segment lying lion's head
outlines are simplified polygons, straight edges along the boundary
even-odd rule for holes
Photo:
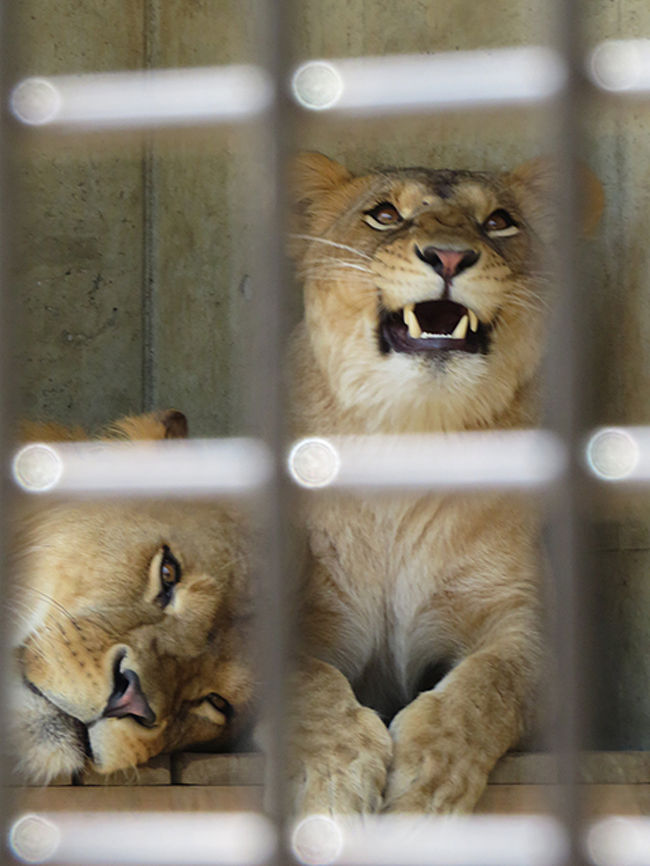
[[[294,171],[299,226],[293,237],[293,249],[305,290],[305,322],[311,352],[339,407],[370,419],[378,427],[408,430],[484,426],[506,411],[519,390],[530,380],[540,363],[548,304],[552,259],[543,253],[539,238],[550,235],[554,221],[550,165],[536,160],[508,174],[419,168],[393,169],[356,176],[320,154],[303,154],[298,160]]]
[[[19,771],[27,779],[46,782],[63,773],[76,773],[89,766],[103,773],[140,764],[158,753],[210,739],[225,747],[248,720],[253,696],[253,681],[246,637],[252,611],[242,523],[234,511],[210,503],[158,501],[55,503],[39,504],[20,516],[17,532],[16,577],[13,603],[15,676],[12,690],[11,721]]]

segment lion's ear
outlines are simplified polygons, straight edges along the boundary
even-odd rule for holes
[[[521,165],[505,177],[507,183],[515,192],[527,217],[539,230],[544,238],[547,234],[542,227],[544,223],[550,224],[555,221],[556,197],[560,179],[557,164],[552,158],[538,157]],[[582,163],[579,165],[580,181],[580,213],[582,233],[588,237],[594,233],[602,215],[605,201],[603,187],[596,175],[586,164]]]
[[[160,422],[165,430],[165,438],[188,438],[189,432],[189,427],[187,418],[181,411],[174,409],[169,409],[158,413]]]
[[[318,152],[302,152],[295,157],[290,168],[290,177],[292,196],[293,201],[298,205],[302,202],[312,201],[321,195],[331,191],[352,179],[351,173],[339,163]]]
[[[188,425],[186,416],[175,408],[141,415],[124,417],[110,424],[105,430],[102,438],[114,439],[143,440],[156,440],[174,438],[188,438]]]
[[[333,193],[343,188],[354,176],[342,165],[318,152],[302,152],[293,159],[289,171],[290,201],[288,253],[297,262],[301,259],[305,248],[304,240],[300,237],[305,233],[318,233],[330,218],[334,218],[339,210],[340,204]]]

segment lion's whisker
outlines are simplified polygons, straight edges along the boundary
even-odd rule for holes
[[[309,266],[330,266],[333,268],[341,267],[342,268],[349,268],[370,274],[373,272],[368,268],[359,264],[333,258],[331,259],[322,259],[309,262]]]
[[[49,602],[54,607],[64,614],[71,622],[76,623],[75,617],[59,602],[50,595],[42,590],[30,584],[23,584],[21,588],[32,592],[43,599]]]
[[[370,261],[372,260],[372,257],[361,251],[351,246],[320,237],[306,234],[294,233],[290,233],[290,237],[299,239],[308,240],[346,250],[356,254]]]
[[[352,274],[348,269],[342,268],[325,268],[318,266],[301,272],[302,278],[317,277],[325,278],[330,277],[336,277],[337,275],[350,281],[354,281],[354,285],[362,285],[362,280],[367,284],[374,285],[374,281],[368,276],[362,274],[360,275],[355,270]]]

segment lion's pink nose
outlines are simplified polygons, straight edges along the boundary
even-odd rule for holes
[[[153,725],[157,717],[151,708],[141,687],[138,675],[133,670],[121,668],[122,655],[116,659],[113,672],[114,687],[102,714],[104,718],[113,717],[120,718],[126,716],[132,716],[139,722],[147,726]]]
[[[430,265],[445,281],[449,281],[459,273],[477,262],[480,254],[472,249],[464,250],[440,249],[433,246],[428,246],[421,250],[416,246],[416,253],[420,259]]]

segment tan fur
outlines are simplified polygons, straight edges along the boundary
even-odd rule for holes
[[[542,663],[536,518],[530,502],[497,494],[369,497],[312,493],[304,503],[311,557],[302,592],[301,630],[307,659],[298,671],[290,778],[296,812],[465,811],[473,809],[498,758],[521,739],[532,715]],[[428,172],[420,169],[377,172],[358,178],[320,154],[304,154],[294,169],[297,220],[291,247],[304,288],[305,315],[292,344],[294,433],[306,435],[439,432],[524,427],[537,422],[536,377],[543,351],[547,309],[553,298],[538,238],[552,236],[553,221],[548,164],[537,160],[507,174]],[[489,353],[449,352],[442,363],[428,356],[379,351],[378,310],[397,311],[406,304],[441,298],[444,281],[414,253],[415,246],[480,252],[478,261],[452,278],[450,298],[472,310],[491,329]],[[515,216],[520,230],[512,236],[492,240],[480,226],[500,207]],[[388,200],[406,220],[397,230],[369,227],[363,213]],[[427,680],[431,667],[443,662],[451,670],[435,685]]]
[[[13,596],[10,601],[15,665],[11,691],[11,741],[19,775],[30,781],[48,782],[61,774],[74,774],[89,766],[102,773],[135,766],[162,752],[209,740],[226,748],[249,722],[255,688],[247,638],[252,613],[244,528],[235,510],[208,502],[156,501],[71,502],[32,500],[23,503],[16,517]],[[103,713],[115,685],[115,666],[121,656],[120,669],[134,672],[156,720],[149,728],[130,716],[104,717]],[[122,438],[162,438],[185,433],[184,415],[173,412],[124,419],[112,426],[110,435]],[[160,565],[163,545],[167,545],[183,570],[168,605],[160,602],[161,580]],[[207,698],[214,693],[229,702],[235,711],[231,717]],[[57,430],[48,425],[31,430],[32,438],[47,439]],[[80,431],[58,428],[58,440],[78,438]],[[92,755],[86,754],[84,725]]]
[[[186,438],[188,434],[188,424],[184,414],[174,408],[143,414],[123,417],[106,426],[96,438],[105,439],[146,440],[152,441],[173,438]],[[47,442],[81,441],[89,438],[87,432],[79,426],[71,427],[52,421],[41,422],[23,421],[20,426],[20,439],[24,442],[42,441]]]

